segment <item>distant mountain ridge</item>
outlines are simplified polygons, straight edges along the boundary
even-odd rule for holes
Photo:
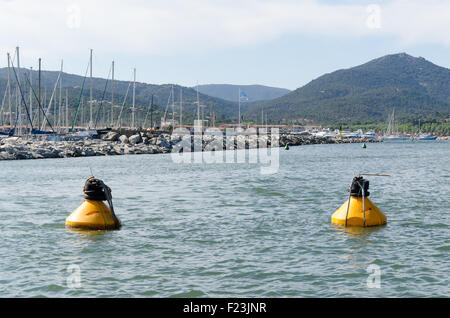
[[[198,85],[199,92],[210,96],[215,97],[234,102],[238,101],[239,88],[242,93],[243,91],[248,98],[241,101],[248,102],[267,100],[271,100],[285,95],[292,91],[282,88],[271,87],[262,85],[242,85],[220,84],[208,84],[204,85]],[[196,85],[193,89],[196,89]]]
[[[274,122],[302,122],[329,123],[358,121],[369,122],[376,122],[385,121],[395,107],[398,117],[419,116],[431,114],[442,117],[450,114],[450,70],[436,65],[421,57],[417,58],[405,53],[384,56],[358,66],[333,72],[320,77],[286,95],[270,101],[249,104],[245,110],[250,118],[257,120],[263,110]]]

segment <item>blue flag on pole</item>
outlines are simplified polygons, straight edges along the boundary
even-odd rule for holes
[[[248,97],[244,91],[241,91],[240,94],[240,98],[241,102],[243,100],[248,101]]]

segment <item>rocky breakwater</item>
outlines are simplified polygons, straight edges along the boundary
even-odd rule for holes
[[[318,144],[330,144],[353,143],[365,143],[380,142],[377,140],[367,139],[363,138],[343,139],[344,140],[332,138],[319,137],[308,134],[281,134],[276,136],[266,135],[258,135],[254,134],[246,135],[242,135],[221,137],[222,136],[211,136],[205,135],[202,139],[202,147],[203,151],[228,150],[260,148],[273,147],[298,146]],[[194,145],[191,151],[195,151]],[[223,139],[223,143],[219,142]],[[193,145],[196,143],[193,140]],[[176,152],[176,145],[174,149]]]
[[[310,135],[302,135],[286,134],[273,136],[252,134],[232,136],[214,135],[203,135],[200,140],[192,135],[181,135],[158,132],[133,134],[129,136],[112,131],[106,134],[100,139],[90,139],[75,141],[51,141],[43,139],[25,139],[17,137],[5,138],[0,141],[0,160],[40,159],[49,158],[63,158],[97,156],[106,156],[136,154],[154,154],[189,151],[209,151],[230,150],[241,149],[275,147],[283,147],[287,144],[293,146],[316,144],[374,142],[370,140],[358,139],[341,140],[317,137]]]
[[[0,141],[0,160],[40,159],[49,158],[69,158],[74,157],[105,156],[134,154],[153,154],[170,152],[171,147],[169,135],[169,141],[166,140],[167,136],[159,136],[151,139],[139,135],[135,135],[128,137],[124,135],[113,136],[112,141],[110,138],[81,140],[77,141],[53,141],[33,139],[25,139],[14,137],[10,138],[6,138]]]
[[[374,143],[382,141],[372,139],[362,138],[345,138],[347,139],[333,138],[319,137],[308,134],[284,134],[280,136],[279,144],[282,148],[287,145],[292,146],[297,146],[315,144],[335,144],[356,143]]]

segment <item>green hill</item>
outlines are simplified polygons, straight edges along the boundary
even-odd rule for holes
[[[209,84],[205,85],[199,85],[198,88],[201,93],[211,96],[234,102],[238,102],[238,97],[239,89],[246,94],[248,99],[244,102],[249,102],[267,100],[271,100],[282,96],[288,94],[290,90],[282,88],[278,88],[265,86],[261,85],[244,85],[216,84]],[[196,86],[192,88],[196,90]]]
[[[442,119],[450,115],[450,70],[436,65],[422,58],[418,58],[402,53],[382,57],[359,66],[348,69],[340,70],[322,76],[286,95],[276,99],[262,103],[251,103],[246,110],[247,116],[255,120],[259,120],[262,108],[274,122],[285,123],[301,123],[310,122],[327,124],[340,123],[370,123],[385,122],[395,106],[398,118],[403,119],[430,116]]]

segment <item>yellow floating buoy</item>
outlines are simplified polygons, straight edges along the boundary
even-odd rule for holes
[[[354,178],[351,186],[349,190],[350,192],[350,197],[332,216],[332,223],[337,225],[366,227],[383,225],[387,223],[387,218],[383,213],[368,197],[370,194],[368,190],[369,188],[369,181],[360,176]]]
[[[121,222],[115,214],[112,202],[111,189],[102,182],[104,181],[91,177],[86,180],[83,190],[84,194],[84,202],[66,218],[66,226],[73,228],[93,230],[108,230],[119,229],[121,226]],[[103,201],[107,201],[109,205],[108,208]]]

